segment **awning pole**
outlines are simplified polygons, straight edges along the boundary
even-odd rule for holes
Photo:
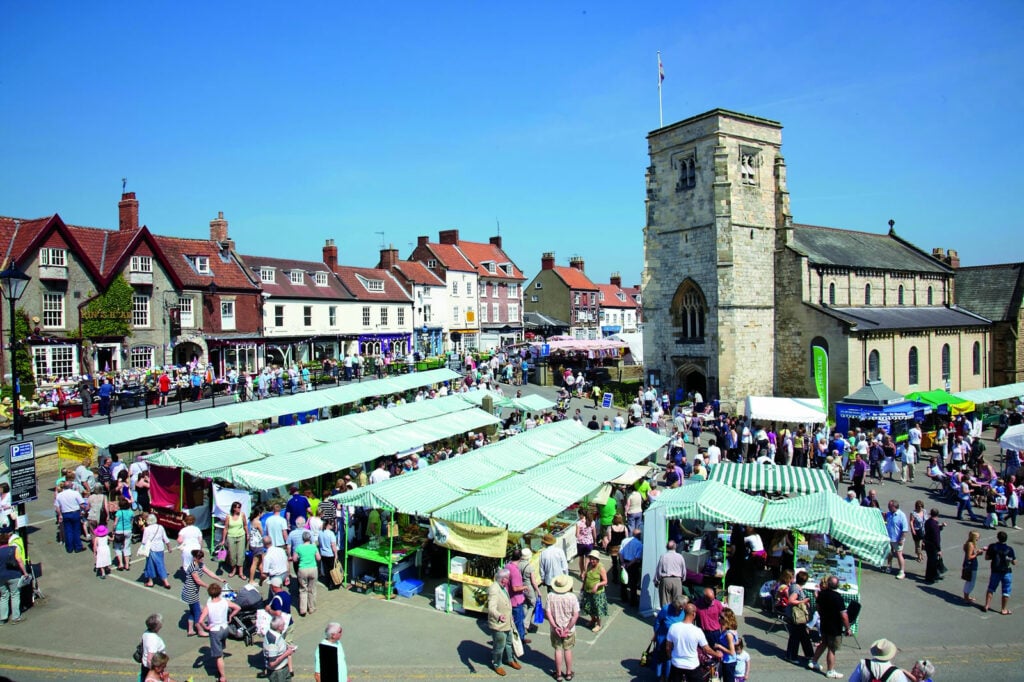
[[[450,568],[451,562],[451,550],[449,546],[447,549],[447,559],[445,580],[446,582],[446,592],[445,597],[446,601],[445,606],[446,615],[451,612],[451,603],[452,599],[451,594]]]
[[[394,536],[391,531],[392,529],[391,524],[394,524],[395,531],[398,531],[396,514],[394,509],[388,509],[389,514],[388,529],[389,543],[388,566],[387,592],[386,599],[390,600],[392,597],[391,593],[392,589],[393,573],[393,556]]]

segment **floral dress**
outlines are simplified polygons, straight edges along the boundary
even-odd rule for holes
[[[593,588],[601,582],[601,569],[598,565],[584,574],[580,603],[581,611],[592,618],[597,618],[608,615],[608,603],[605,588],[601,587],[595,594]]]

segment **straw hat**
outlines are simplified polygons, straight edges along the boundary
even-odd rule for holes
[[[600,561],[601,557],[598,551],[596,550],[592,550],[588,553],[587,557],[590,558]]]
[[[898,651],[896,645],[889,640],[884,638],[874,641],[870,648],[870,653],[873,659],[879,661],[889,661],[895,657]]]
[[[543,545],[552,546],[557,542],[553,535],[548,533],[543,536],[541,541]]]
[[[522,558],[527,560],[531,559],[533,555],[531,549],[529,548],[523,548],[521,554]]]
[[[98,537],[104,537],[108,535],[108,531],[107,527],[103,525],[98,525],[93,534]]]
[[[551,586],[552,591],[559,594],[563,594],[571,591],[573,582],[571,577],[568,575],[560,575],[553,579]]]

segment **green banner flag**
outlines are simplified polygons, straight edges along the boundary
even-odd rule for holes
[[[823,348],[819,346],[813,346],[814,377],[818,396],[821,401],[824,412],[827,415],[829,411],[828,398],[828,358],[827,351]]]

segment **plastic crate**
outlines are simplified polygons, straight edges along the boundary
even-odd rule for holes
[[[411,580],[403,580],[396,585],[396,589],[399,596],[407,598],[410,598],[422,592],[424,585],[422,581],[409,579]]]

